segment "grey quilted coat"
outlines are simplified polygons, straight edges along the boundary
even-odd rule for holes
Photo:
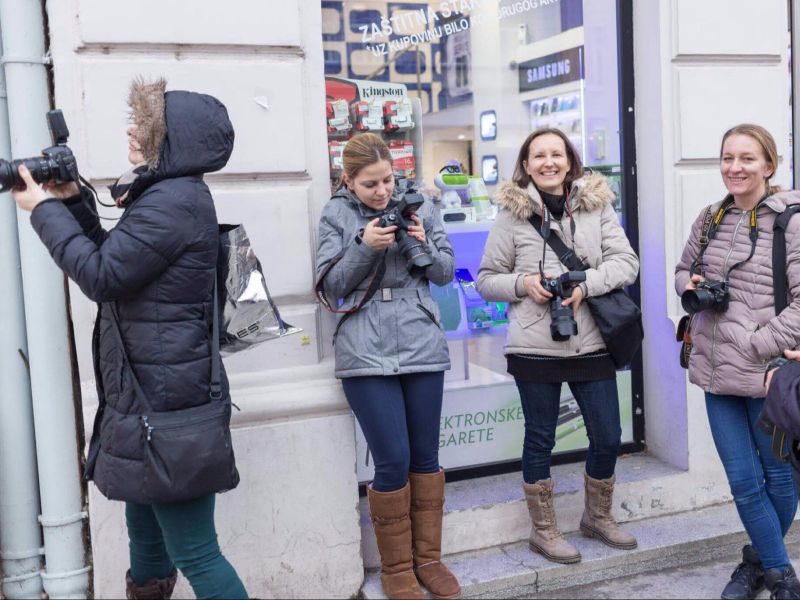
[[[383,301],[384,293],[380,290],[359,310],[348,317],[335,336],[335,375],[340,378],[359,376],[392,375],[420,372],[442,371],[450,368],[449,354],[437,304],[430,293],[429,281],[440,286],[450,282],[454,274],[454,260],[453,251],[439,215],[430,201],[426,201],[416,213],[422,221],[433,262],[424,272],[409,273],[406,262],[396,243],[386,251],[386,271],[379,287],[392,289],[390,301]],[[316,271],[318,280],[324,275],[323,283],[325,292],[333,304],[336,298],[344,300],[337,310],[347,310],[357,304],[377,267],[382,253],[356,241],[356,234],[381,213],[366,206],[351,192],[342,187],[325,206],[320,221]],[[341,259],[328,269],[331,263],[341,255]],[[396,193],[390,207],[399,200]]]
[[[579,332],[565,341],[553,341],[550,331],[549,304],[536,304],[526,293],[522,284],[523,277],[528,274],[538,274],[544,240],[527,219],[533,215],[542,215],[540,194],[532,184],[524,190],[512,181],[501,186],[494,199],[502,207],[490,231],[478,273],[477,288],[485,300],[509,302],[509,324],[504,354],[532,354],[557,357],[570,357],[603,350],[605,345],[586,304],[582,302],[575,316]],[[550,235],[557,235],[591,267],[586,272],[586,282],[581,284],[585,297],[601,295],[634,282],[638,273],[639,261],[631,246],[611,204],[614,195],[602,175],[589,173],[573,183],[570,195],[570,204],[576,228],[573,240],[566,210],[560,222],[553,218]],[[548,245],[544,267],[545,274],[557,275],[568,271]]]
[[[792,349],[800,342],[800,234],[800,217],[791,218],[786,234],[788,290],[792,299],[788,307],[776,318],[774,307],[772,270],[772,229],[775,219],[788,205],[800,202],[800,192],[781,192],[767,199],[757,208],[758,239],[755,254],[750,261],[732,271],[730,275],[730,306],[724,314],[708,310],[698,313],[692,326],[693,349],[689,361],[689,377],[691,382],[714,394],[759,397],[765,396],[764,373],[766,363],[787,348]],[[709,244],[703,258],[705,279],[721,280],[724,268],[747,258],[751,249],[751,242],[748,236],[750,212],[734,207],[727,211],[715,236]],[[698,241],[705,208],[693,224],[690,235],[675,271],[675,291],[681,295],[690,278],[689,268],[700,250]],[[711,206],[714,215],[722,201]]]

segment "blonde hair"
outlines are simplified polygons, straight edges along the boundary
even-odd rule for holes
[[[773,169],[772,175],[766,179],[765,184],[767,195],[772,195],[782,190],[781,186],[773,186],[769,184],[769,180],[774,176],[777,171],[778,163],[778,155],[777,146],[773,137],[765,128],[755,124],[744,123],[735,126],[729,129],[723,136],[720,148],[720,161],[722,157],[725,142],[731,135],[746,135],[755,141],[760,145],[765,159]]]
[[[364,168],[384,160],[393,163],[391,154],[386,144],[378,135],[371,133],[363,133],[355,136],[348,141],[342,153],[343,178],[345,174],[350,181],[357,177],[360,171]]]

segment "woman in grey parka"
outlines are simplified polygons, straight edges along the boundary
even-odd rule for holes
[[[375,462],[375,478],[367,488],[370,511],[381,558],[381,581],[388,598],[423,598],[418,579],[437,598],[459,598],[461,588],[452,573],[440,562],[444,475],[438,463],[439,428],[445,370],[451,365],[437,305],[430,293],[429,281],[441,286],[453,280],[454,255],[441,221],[428,200],[418,208],[406,233],[424,248],[431,261],[427,267],[412,266],[394,239],[397,226],[378,227],[381,214],[396,207],[406,191],[395,185],[390,151],[378,135],[366,133],[352,137],[343,150],[343,184],[322,210],[317,257],[317,293],[325,307],[343,314],[334,333],[336,377],[341,378],[345,394],[367,440]],[[339,306],[326,298],[343,300]]]
[[[708,207],[712,221],[704,251],[699,245],[706,208],[696,219],[675,272],[675,292],[690,297],[698,295],[698,285],[714,281],[727,283],[727,304],[690,306],[694,313],[691,331],[693,345],[689,360],[689,379],[704,390],[708,417],[713,439],[726,473],[737,510],[752,544],[744,547],[743,558],[722,593],[722,598],[753,598],[766,584],[774,598],[800,598],[800,585],[791,566],[783,539],[795,516],[798,501],[789,463],[783,463],[770,452],[771,438],[757,428],[756,421],[765,401],[765,368],[768,361],[800,343],[800,217],[791,218],[786,232],[787,286],[791,300],[786,309],[776,316],[773,291],[772,254],[773,223],[788,205],[800,202],[798,192],[782,192],[769,184],[778,163],[777,145],[768,131],[757,125],[741,124],[724,134],[720,152],[720,171],[729,195]]]

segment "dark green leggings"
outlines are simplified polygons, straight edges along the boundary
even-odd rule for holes
[[[224,598],[229,599],[247,599],[247,593],[235,570],[220,552],[214,524],[215,493],[188,502],[146,505],[126,503],[126,517],[129,539],[131,577],[135,583],[142,584],[152,579],[162,579],[168,577],[175,565],[188,580],[198,599]]]

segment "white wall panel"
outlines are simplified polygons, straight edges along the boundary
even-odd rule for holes
[[[224,171],[241,173],[304,172],[306,160],[303,127],[303,103],[298,101],[302,88],[302,61],[241,60],[235,61],[211,57],[205,60],[177,61],[172,57],[161,59],[148,57],[134,61],[116,57],[108,59],[93,58],[79,62],[82,98],[79,108],[81,114],[67,114],[70,119],[85,119],[84,141],[87,161],[81,167],[91,178],[116,178],[127,166],[127,143],[124,133],[127,123],[127,91],[133,75],[142,74],[150,78],[162,75],[168,79],[168,89],[186,89],[212,94],[226,105],[236,133],[235,147],[230,161]],[[261,107],[254,98],[265,98],[269,108]]]
[[[785,51],[788,31],[786,2],[774,0],[677,0],[675,4],[676,18],[676,54],[767,54],[778,55]]]
[[[311,301],[313,283],[312,260],[312,245],[308,223],[308,200],[309,188],[303,185],[285,186],[267,186],[260,189],[244,188],[228,188],[221,186],[212,186],[219,221],[226,223],[243,223],[256,253],[261,261],[272,297],[288,295],[305,295]]]
[[[298,0],[228,0],[224,3],[217,0],[140,0],[133,4],[116,0],[80,0],[78,17],[81,42],[102,44],[115,43],[198,44],[230,44],[292,46],[301,46],[301,39]]]
[[[773,67],[755,66],[681,67],[677,69],[677,89],[679,112],[675,116],[679,126],[678,154],[674,159],[706,159],[718,157],[722,134],[733,125],[745,122],[752,122],[766,127],[775,138],[780,152],[786,146],[783,142],[789,134],[786,113],[789,107],[788,90],[788,76],[780,64]]]

